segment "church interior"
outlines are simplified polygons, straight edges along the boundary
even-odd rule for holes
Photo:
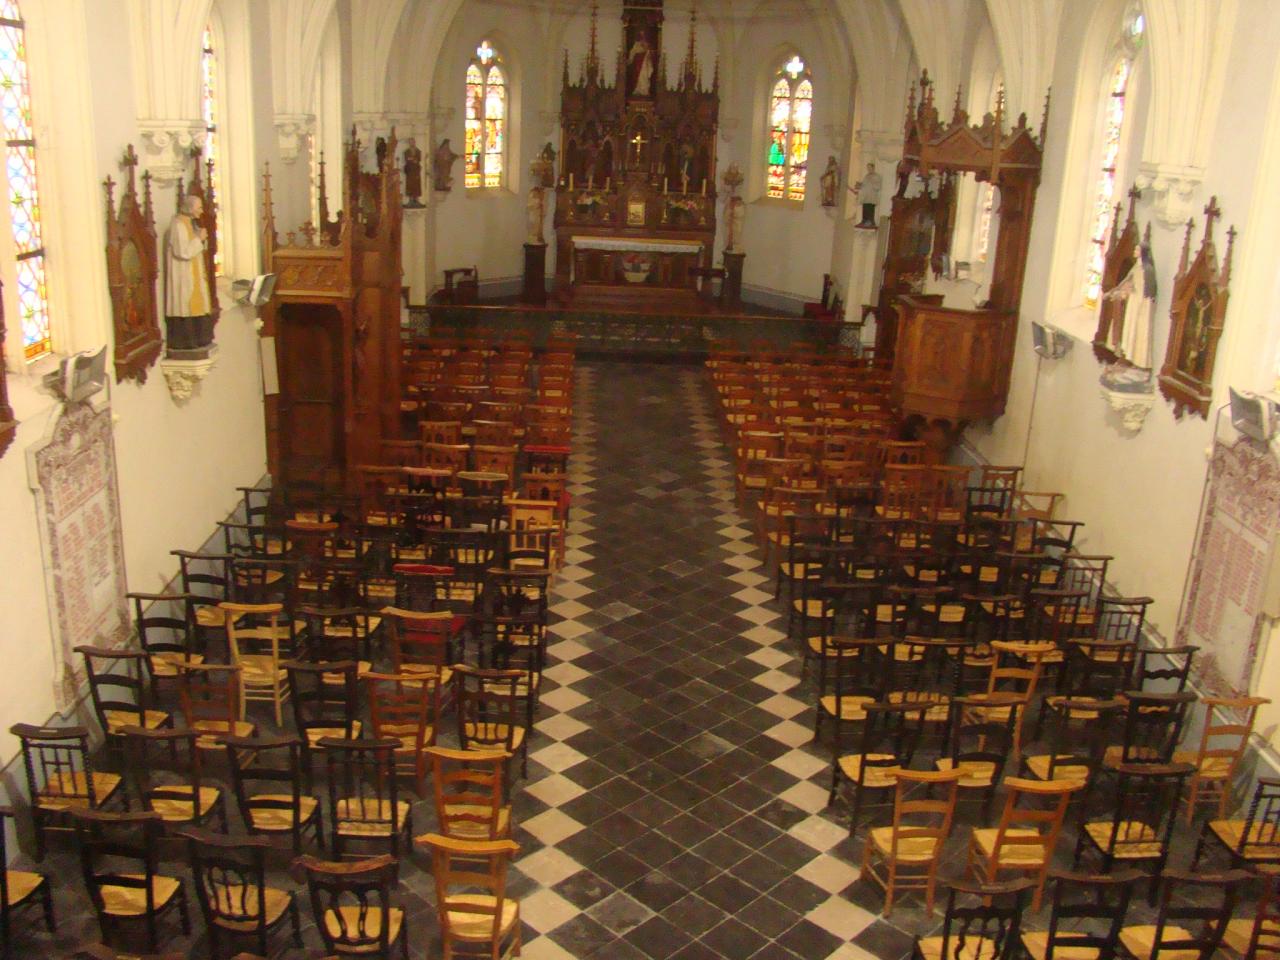
[[[1280,956],[1280,467],[1280,9],[1270,0],[0,0],[0,111],[7,147],[0,221],[0,580],[0,648],[15,659],[0,679],[0,946],[5,957],[463,957],[600,960],[1181,960]]]

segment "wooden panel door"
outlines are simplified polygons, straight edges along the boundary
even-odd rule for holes
[[[277,336],[277,361],[279,377],[279,431],[280,471],[285,482],[310,482],[331,485],[340,482],[345,463],[342,315],[336,307],[320,304],[286,304],[279,307]]]

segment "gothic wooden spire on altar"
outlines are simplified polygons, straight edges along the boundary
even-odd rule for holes
[[[156,285],[159,273],[157,237],[154,224],[149,172],[142,173],[143,203],[139,204],[135,175],[139,159],[130,143],[121,162],[126,178],[118,212],[114,204],[114,181],[108,176],[104,182],[107,205],[107,272],[112,305],[115,348],[113,357],[117,381],[134,380],[145,382],[148,370],[159,357],[163,345],[156,300]]]

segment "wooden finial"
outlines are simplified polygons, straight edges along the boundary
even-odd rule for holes
[[[1042,149],[1045,142],[1048,121],[1050,113],[1051,97],[1051,87],[1046,90],[1045,100],[1043,109],[1039,140]]]
[[[318,193],[318,210],[321,226],[327,226],[330,221],[327,196],[326,165],[323,151],[319,153],[317,185]]]
[[[953,109],[953,124],[960,121],[962,110],[962,84],[957,84],[955,99]]]
[[[588,70],[598,69],[598,54],[597,50],[598,30],[598,0],[592,0],[590,13],[589,46],[587,58]]]
[[[145,219],[149,224],[153,222],[153,213],[151,189],[151,184],[152,176],[150,171],[144,171],[141,178],[143,186],[143,211]]]
[[[1109,247],[1113,247],[1117,243],[1117,239],[1120,232],[1120,221],[1121,205],[1118,201],[1114,206],[1113,225],[1110,234],[1110,240]],[[1131,208],[1130,219],[1132,219],[1132,206]]]
[[[697,6],[696,0],[694,0],[691,10],[691,18],[690,29],[686,59],[681,72],[687,77],[695,73],[697,68],[696,63]]]
[[[1204,213],[1206,217],[1204,240],[1205,243],[1211,242],[1211,237],[1214,223],[1221,215],[1221,211],[1217,204],[1216,196],[1211,196],[1209,203],[1204,209]]]
[[[1236,227],[1232,226],[1227,230],[1227,237],[1228,241],[1223,263],[1221,274],[1221,282],[1223,286],[1227,285],[1229,281],[1231,272],[1231,266],[1234,243],[1237,233]]]
[[[106,195],[108,211],[114,216],[115,209],[114,202],[114,189],[116,184],[114,180],[108,175],[106,179],[102,182]]]
[[[1194,218],[1189,218],[1187,224],[1180,261],[1178,276],[1185,273],[1190,259],[1189,254],[1191,235],[1194,228]]]

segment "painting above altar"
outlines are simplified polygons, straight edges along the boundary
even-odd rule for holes
[[[557,186],[555,216],[557,294],[567,301],[589,284],[594,301],[605,304],[613,287],[620,306],[632,300],[638,288],[661,288],[669,291],[696,290],[695,269],[711,266],[716,224],[715,150],[719,102],[718,69],[708,90],[703,87],[696,51],[696,18],[691,26],[689,47],[674,87],[667,86],[662,48],[663,0],[627,0],[623,7],[623,40],[612,85],[605,82],[597,47],[597,8],[592,4],[589,47],[576,82],[571,82],[566,50],[561,105],[562,167]]]

